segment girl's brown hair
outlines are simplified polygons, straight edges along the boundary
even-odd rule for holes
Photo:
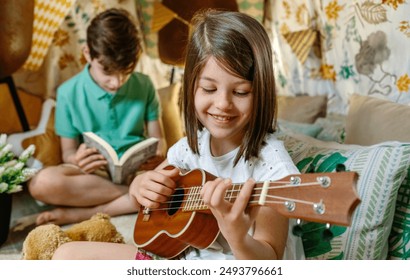
[[[141,52],[141,47],[135,22],[129,13],[123,9],[111,8],[97,15],[91,22],[87,30],[87,42],[90,52],[91,59],[96,58],[103,65],[104,69],[107,73],[120,72],[132,72],[135,67]]]
[[[197,131],[203,129],[203,125],[197,120],[194,103],[194,96],[196,88],[198,75],[205,65],[209,57],[213,57],[232,74],[252,82],[253,106],[253,113],[249,123],[242,143],[235,161],[235,166],[242,155],[247,160],[258,156],[261,149],[264,144],[264,140],[267,133],[273,133],[276,122],[276,97],[273,67],[271,43],[263,26],[255,19],[245,14],[238,12],[208,10],[198,12],[192,19],[192,30],[186,51],[185,68],[183,82],[183,89],[182,108],[185,115],[185,125],[188,142],[194,153],[199,153],[197,141]]]

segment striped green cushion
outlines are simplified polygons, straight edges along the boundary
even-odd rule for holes
[[[399,189],[397,198],[396,203],[395,216],[394,214],[393,224],[389,239],[389,246],[388,259],[397,259],[410,260],[410,169],[407,170],[407,175]]]
[[[391,230],[398,190],[403,181],[410,164],[410,144],[395,142],[388,142],[366,147],[354,145],[345,145],[332,142],[319,141],[310,137],[288,133],[278,135],[279,139],[283,140],[286,147],[293,160],[301,172],[334,172],[337,164],[345,164],[346,170],[358,172],[359,176],[357,191],[362,201],[353,215],[351,227],[332,227],[332,231],[335,236],[331,241],[324,241],[321,236],[324,225],[313,223],[308,223],[303,226],[305,233],[303,237],[304,248],[307,259],[386,259],[388,250],[388,238]]]

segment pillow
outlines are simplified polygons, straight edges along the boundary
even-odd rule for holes
[[[292,122],[280,119],[278,119],[278,125],[279,129],[286,130],[288,129],[297,133],[299,133],[307,135],[312,137],[316,137],[322,130],[322,126],[316,124],[304,123]]]
[[[333,142],[325,142],[306,136],[305,135],[287,134],[278,134],[278,138],[284,141],[285,146],[297,167],[302,173],[311,172],[333,172],[338,164],[345,164],[346,170],[355,171],[359,174],[357,189],[361,202],[353,214],[351,226],[347,227],[333,226],[331,230],[335,236],[330,242],[323,240],[321,236],[324,225],[315,223],[307,223],[303,226],[304,234],[302,238],[307,259],[386,259],[388,248],[388,239],[391,228],[397,194],[399,188],[404,179],[406,172],[410,164],[410,143],[386,142],[377,145],[366,147],[355,145],[346,145]]]
[[[326,117],[327,101],[327,96],[308,96],[303,95],[294,97],[290,96],[277,96],[278,108],[278,119],[281,119],[294,122],[307,123],[313,123],[319,117]]]
[[[178,82],[166,87],[158,90],[159,97],[162,110],[162,122],[164,130],[164,134],[168,148],[170,147],[180,139],[184,136],[182,119],[178,103],[179,99],[179,95],[182,83]]]
[[[349,109],[346,121],[346,136],[345,143],[350,144],[371,145],[386,141],[395,141],[410,142],[410,122],[408,121],[410,118],[410,107],[406,105],[396,103],[378,98],[356,95],[352,95],[349,100]]]

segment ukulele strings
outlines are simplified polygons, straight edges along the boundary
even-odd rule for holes
[[[188,203],[192,206],[196,208],[195,211],[201,208],[208,209],[203,200],[200,196],[200,191],[203,186],[192,186],[188,187],[178,188],[184,190],[184,193],[171,195],[169,200],[161,204],[170,205],[177,204],[180,206],[159,208],[149,209],[152,211],[165,211],[179,209],[181,204]],[[320,186],[320,183],[316,182],[301,183],[297,185],[291,184],[288,182],[275,181],[270,183],[279,184],[283,184],[279,186],[269,186],[268,190],[282,189],[287,188],[296,188],[305,187]],[[265,204],[269,203],[272,204],[282,204],[286,201],[291,201],[300,203],[312,205],[316,203],[310,201],[293,199],[279,196],[269,195],[267,193],[266,197],[272,199],[277,199],[277,201],[266,201]],[[238,195],[242,188],[243,184],[233,184],[232,189],[228,189],[225,195],[225,199],[231,202],[231,199],[236,199]],[[248,204],[258,204],[259,200],[260,194],[252,194],[251,199]],[[181,197],[188,197],[192,199],[173,200],[173,198],[178,198]],[[254,187],[254,191],[263,189],[263,187]],[[194,190],[195,190],[185,195],[185,190]],[[252,200],[252,199],[256,197],[256,200]]]

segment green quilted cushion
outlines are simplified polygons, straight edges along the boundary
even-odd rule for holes
[[[410,260],[410,169],[407,170],[407,175],[399,189],[397,198],[396,203],[396,207],[393,222],[392,228],[389,239],[389,246],[388,259],[397,259]]]
[[[322,238],[323,229],[326,225],[315,223],[303,223],[303,244],[307,259],[386,259],[388,251],[388,240],[395,211],[395,203],[398,191],[404,179],[410,164],[410,144],[395,142],[386,142],[372,146],[345,145],[334,142],[325,142],[306,136],[287,132],[287,134],[278,133],[278,138],[284,141],[285,146],[301,173],[312,172],[333,172],[339,164],[343,164],[348,171],[356,171],[359,175],[357,186],[357,191],[361,201],[353,215],[351,226],[347,227],[335,226],[330,227],[334,237],[329,242]]]

